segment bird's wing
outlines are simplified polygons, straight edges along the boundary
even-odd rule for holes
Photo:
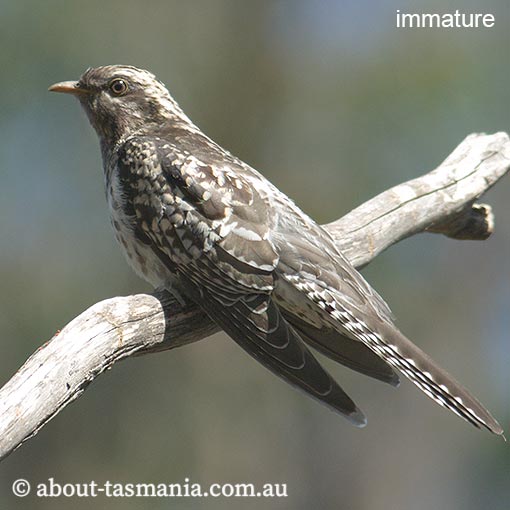
[[[272,372],[292,385],[298,387],[317,400],[321,401],[344,416],[356,426],[363,426],[367,423],[364,415],[350,398],[325,370],[306,347],[297,333],[282,316],[277,306],[268,294],[257,294],[237,296],[235,301],[223,299],[223,295],[204,283],[204,273],[200,272],[195,278],[197,282],[195,289],[190,292],[191,296],[218,325],[244,350]]]
[[[503,430],[499,424],[476,398],[426,354],[403,335],[394,324],[388,306],[347,260],[335,250],[333,243],[321,227],[315,226],[315,239],[322,243],[319,249],[310,236],[298,236],[288,232],[279,240],[280,258],[278,273],[285,284],[298,291],[297,295],[316,305],[316,318],[321,317],[329,327],[334,327],[340,334],[361,342],[389,365],[399,371],[436,402],[479,428],[484,427],[496,434],[502,434]],[[292,314],[297,307],[307,308],[304,302],[291,304],[287,301],[286,306]],[[322,339],[315,337],[319,344]],[[293,295],[287,291],[286,296]]]
[[[130,151],[129,169],[120,155],[119,163],[121,184],[132,205],[135,225],[150,241],[150,246],[163,263],[177,273],[178,286],[196,303],[249,354],[278,376],[341,413],[357,426],[364,426],[367,420],[355,404],[318,362],[295,331],[282,316],[271,296],[274,285],[274,271],[278,261],[278,255],[268,235],[271,224],[269,205],[248,182],[224,169],[202,164],[194,158],[177,161],[171,151],[159,146],[158,170],[153,178],[133,179],[131,174],[136,171],[136,164],[132,164],[134,152],[146,142],[133,140],[124,152]],[[152,185],[151,200],[147,200],[136,190]],[[165,206],[165,200],[170,204],[171,200],[163,198],[166,193],[174,195],[172,205]]]

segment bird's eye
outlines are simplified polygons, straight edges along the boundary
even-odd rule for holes
[[[121,79],[113,79],[110,84],[109,87],[112,93],[118,96],[124,95],[127,91],[128,90],[128,86],[125,80]]]

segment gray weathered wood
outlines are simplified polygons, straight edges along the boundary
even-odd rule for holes
[[[165,292],[156,292],[150,295],[146,294],[108,299],[96,304],[81,314],[31,356],[13,377],[0,390],[0,459],[6,456],[32,436],[68,404],[77,398],[94,379],[117,361],[130,356],[174,348],[205,338],[219,329],[193,304],[180,305]],[[498,133],[493,135],[475,134],[468,136],[436,170],[383,192],[338,220],[325,226],[334,237],[339,247],[357,268],[367,264],[384,249],[404,238],[423,231],[436,232],[458,239],[486,239],[493,231],[493,216],[490,206],[477,204],[476,200],[510,169],[510,143],[507,133]]]
[[[470,134],[438,168],[425,175],[394,187],[378,195],[338,220],[326,226],[337,240],[348,239],[348,243],[341,243],[345,254],[356,267],[362,267],[388,247],[405,238],[423,231],[438,232],[453,238],[480,240],[487,239],[494,229],[493,216],[490,206],[483,204],[475,204],[476,200],[508,172],[510,161],[510,147],[507,133],[497,133],[492,135]]]

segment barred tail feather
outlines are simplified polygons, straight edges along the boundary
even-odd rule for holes
[[[359,340],[354,340],[325,325],[321,328],[316,327],[285,310],[282,310],[285,319],[296,329],[303,340],[309,345],[331,359],[358,372],[397,387],[400,383],[399,377],[390,365]]]
[[[428,396],[440,405],[448,409],[478,428],[485,428],[497,435],[503,435],[503,430],[501,426],[483,405],[465,388],[426,354],[395,328],[389,328],[385,333],[381,327],[381,333],[372,333],[366,336],[372,337],[371,341],[367,341],[367,345],[390,365],[398,370],[416,385]]]

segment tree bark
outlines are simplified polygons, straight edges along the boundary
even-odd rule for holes
[[[36,433],[69,403],[78,398],[92,381],[116,362],[126,357],[175,348],[209,336],[220,329],[192,303],[180,304],[165,291],[108,299],[94,305],[77,317],[32,355],[0,391],[0,460],[5,457]],[[490,205],[476,203],[477,199],[507,173],[510,167],[510,141],[506,132],[491,135],[473,134],[467,137],[438,168],[423,176],[391,188],[363,204],[343,217],[324,226],[333,236],[339,248],[357,268],[363,267],[385,249],[406,237],[425,231],[443,234],[456,239],[484,240],[490,236],[494,228],[493,215]]]

